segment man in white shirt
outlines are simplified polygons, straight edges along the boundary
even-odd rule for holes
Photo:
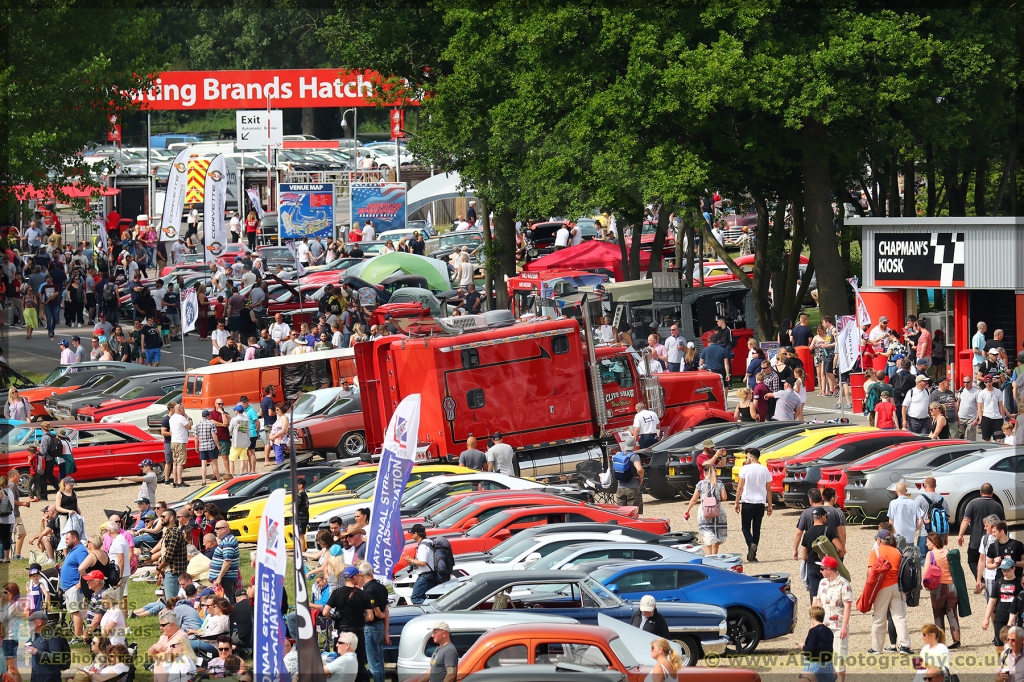
[[[188,487],[182,482],[183,471],[187,457],[187,448],[190,426],[189,419],[185,416],[183,406],[179,405],[169,419],[169,424],[171,436],[171,446],[173,465],[173,480],[172,487]]]
[[[231,234],[231,242],[236,244],[239,240],[239,233],[240,223],[237,212],[232,212],[229,227]]]
[[[661,364],[663,369],[667,369],[667,350],[666,346],[660,343],[660,336],[656,333],[651,333],[648,338],[648,346],[651,351],[651,357],[656,360]]]
[[[186,251],[185,243],[183,238],[179,238],[179,240],[172,242],[170,246],[170,261],[173,266],[183,262]]]
[[[747,561],[757,562],[756,555],[760,539],[762,522],[766,512],[770,516],[772,512],[771,475],[767,468],[759,462],[760,452],[759,448],[747,448],[745,462],[739,473],[739,483],[736,494],[735,511],[741,514],[741,524],[743,536],[748,547]]]
[[[284,322],[281,313],[276,313],[274,322],[270,325],[269,332],[271,337],[276,344],[280,344],[283,340],[288,338],[290,333],[290,326]]]
[[[981,441],[991,441],[995,435],[1002,433],[1003,417],[1009,418],[1009,414],[1004,405],[1002,399],[1003,395],[1001,391],[994,390],[994,378],[990,375],[984,375],[984,388],[978,392],[977,401],[977,410],[978,416],[975,421],[981,425]]]
[[[106,530],[111,540],[108,556],[118,567],[120,574],[120,579],[116,587],[119,600],[123,595],[131,575],[131,563],[132,549],[125,538],[121,533],[117,523],[111,521],[106,524]]]
[[[877,346],[888,338],[888,318],[884,316],[879,318],[879,324],[870,330],[868,337],[869,342],[874,346]]]
[[[977,434],[977,414],[978,404],[977,397],[980,390],[974,385],[972,377],[966,375],[963,379],[963,386],[957,395],[956,406],[959,436],[967,440],[975,441]]]
[[[929,408],[931,401],[931,394],[927,387],[928,379],[927,374],[918,374],[916,381],[916,386],[907,393],[902,408],[903,422],[907,431],[921,435],[928,435],[930,431]]]
[[[210,333],[212,350],[212,357],[219,357],[219,352],[222,347],[225,346],[230,335],[228,331],[225,327],[225,322],[222,320],[217,322],[217,328]]]
[[[43,232],[37,228],[35,221],[33,221],[25,234],[26,240],[29,247],[30,251],[34,252],[39,248]]]
[[[194,204],[190,204],[190,211],[187,218],[187,234],[197,234],[199,214],[198,210]]]
[[[373,224],[369,219],[365,223],[363,228],[361,242],[368,242],[376,240],[376,231]]]
[[[636,414],[630,432],[637,440],[639,449],[647,448],[652,446],[657,442],[660,423],[660,419],[656,413],[651,410],[647,409],[644,403],[640,402],[636,404]]]
[[[296,258],[303,267],[308,267],[309,263],[309,252],[308,237],[303,237],[303,239],[295,245]]]
[[[678,324],[673,324],[670,328],[670,334],[666,339],[664,345],[666,351],[667,363],[668,372],[679,372],[685,353],[687,347],[685,338],[680,335]]]
[[[566,225],[562,223],[562,226],[557,230],[555,238],[554,249],[557,251],[566,248],[569,243],[570,237],[570,232]]]
[[[923,527],[923,522],[925,514],[919,505],[908,496],[906,483],[899,482],[894,489],[898,497],[890,502],[887,512],[888,519],[893,525],[895,532],[900,535],[910,544],[914,544],[916,532]]]
[[[977,333],[972,337],[971,348],[973,353],[972,358],[972,367],[976,373],[978,367],[986,360],[985,350],[986,342],[985,333],[987,330],[987,324],[984,322],[977,322]]]
[[[421,604],[425,601],[427,591],[438,584],[440,579],[434,569],[434,551],[432,545],[426,538],[425,527],[417,522],[410,530],[411,540],[418,542],[415,557],[408,562],[413,566],[413,574],[416,578],[410,600],[414,604]]]
[[[487,450],[485,454],[487,465],[487,470],[511,476],[517,476],[514,465],[515,457],[513,449],[508,445],[503,442],[502,434],[497,432],[492,435],[493,446]]]
[[[351,632],[341,632],[338,637],[336,644],[337,657],[324,664],[324,674],[327,682],[356,682],[359,668],[356,651],[358,644],[358,636]]]
[[[150,293],[155,302],[156,308],[159,312],[163,312],[165,308],[164,303],[164,297],[166,294],[166,288],[162,279],[158,279],[156,282],[156,288],[152,289]]]
[[[571,229],[571,245],[574,246],[581,244],[582,235],[582,231],[577,225],[573,225]]]

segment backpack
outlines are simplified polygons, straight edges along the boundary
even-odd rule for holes
[[[13,514],[14,510],[14,506],[7,491],[0,491],[0,516],[7,516]]]
[[[631,452],[619,452],[613,456],[612,463],[612,468],[616,479],[621,482],[627,482],[633,479],[635,471],[635,467],[631,461],[631,457],[635,454]]]
[[[256,357],[261,358],[270,358],[274,357],[274,344],[273,340],[261,339],[255,343],[258,347],[256,351]]]
[[[113,304],[117,303],[116,284],[109,282],[103,287],[102,296],[102,300],[107,304]]]
[[[48,462],[54,462],[63,455],[63,449],[62,445],[56,436],[48,434],[47,446],[42,454]]]
[[[424,541],[433,549],[434,565],[430,568],[442,578],[442,581],[447,582],[451,577],[455,562],[453,553],[449,540],[443,537],[435,537]]]
[[[929,552],[929,562],[922,581],[924,588],[931,590],[938,589],[941,583],[941,569],[936,562],[933,553]]]
[[[701,500],[701,513],[704,519],[717,519],[720,514],[719,503],[714,491],[713,489],[710,495],[702,495]]]
[[[50,649],[51,660],[56,660],[59,668],[62,671],[70,669],[72,661],[71,650],[68,641],[62,636],[52,637],[47,640],[49,651]]]
[[[930,531],[942,535],[948,535],[949,531],[949,524],[948,515],[943,505],[945,499],[939,496],[938,500],[929,500],[928,518],[930,526]]]
[[[900,370],[892,377],[891,384],[894,403],[901,405],[905,399],[908,392],[914,387],[915,379],[906,371]]]
[[[916,607],[919,603],[920,594],[922,583],[921,560],[920,553],[916,545],[908,543],[906,548],[902,550],[897,580],[900,592],[906,595],[907,606]]]

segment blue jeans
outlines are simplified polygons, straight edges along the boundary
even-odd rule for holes
[[[165,603],[162,601],[157,601],[144,605],[142,609],[152,616],[158,615],[165,607]]]
[[[149,247],[145,247],[147,254],[148,259],[147,262],[147,267],[155,267],[156,263],[155,258],[155,247]]]
[[[384,655],[384,637],[385,633],[384,622],[380,620],[376,620],[364,625],[364,633],[367,659],[371,674],[374,682],[385,682]]]
[[[165,600],[173,597],[177,597],[180,589],[178,579],[178,575],[169,570],[164,575],[163,585]]]
[[[681,367],[681,363],[676,363],[668,362],[668,372],[679,372]]]
[[[216,642],[212,643],[206,640],[194,639],[196,640],[190,640],[191,647],[197,652],[207,654],[217,658],[218,653],[216,645]]]
[[[412,604],[422,604],[426,599],[426,593],[441,582],[437,573],[432,571],[426,571],[418,576],[414,585],[411,600]]]
[[[57,322],[59,318],[61,309],[60,305],[44,305],[47,322],[47,330],[49,335],[53,336]]]
[[[927,539],[927,533],[926,529],[922,528],[917,539],[917,544],[921,557],[921,565],[925,566],[926,556],[928,551],[926,543]]]

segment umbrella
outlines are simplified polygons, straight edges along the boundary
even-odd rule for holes
[[[447,265],[438,259],[401,252],[394,252],[375,257],[358,264],[346,270],[344,274],[355,276],[373,284],[377,284],[399,271],[412,275],[418,275],[424,277],[430,287],[436,290],[447,290],[451,288],[448,276]]]

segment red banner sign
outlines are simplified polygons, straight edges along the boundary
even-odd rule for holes
[[[400,109],[393,109],[390,114],[391,138],[396,139],[404,137],[404,110]]]
[[[269,96],[271,108],[338,107],[374,106],[369,100],[375,95],[375,73],[370,71],[346,72],[336,69],[297,69],[291,70],[215,71],[162,72],[156,76],[152,90],[133,94],[133,100],[141,103],[145,110],[257,109],[267,108]]]

